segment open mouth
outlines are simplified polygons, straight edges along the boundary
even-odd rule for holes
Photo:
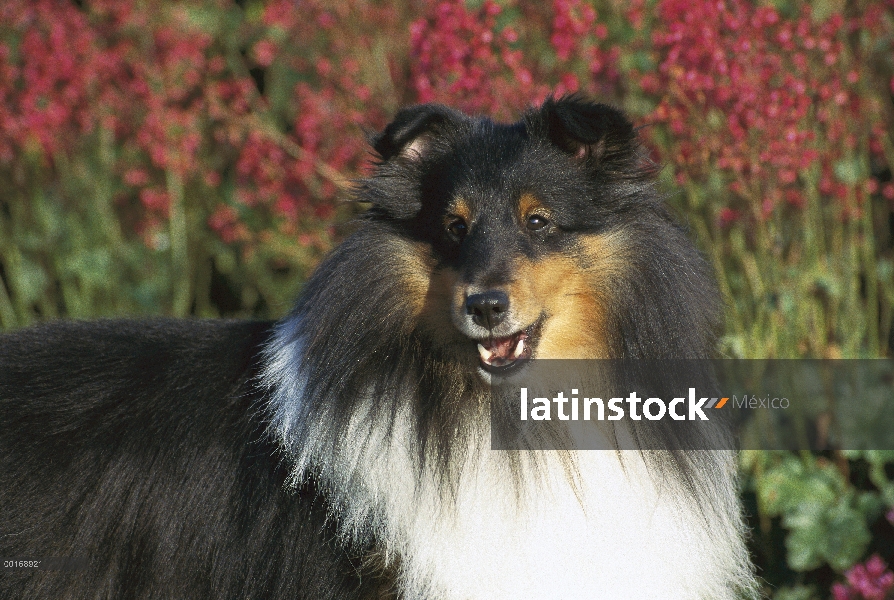
[[[507,337],[492,337],[477,341],[477,349],[479,354],[480,366],[489,373],[500,375],[505,375],[519,367],[533,356],[533,352],[536,345],[540,321]]]

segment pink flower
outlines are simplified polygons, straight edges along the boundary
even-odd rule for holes
[[[273,42],[267,39],[261,39],[254,47],[253,52],[256,62],[262,67],[269,67],[273,62],[277,53],[277,47]]]
[[[863,564],[857,564],[845,573],[847,584],[835,583],[832,589],[835,600],[885,600],[894,587],[894,573],[888,570],[884,561],[877,554],[872,556]]]

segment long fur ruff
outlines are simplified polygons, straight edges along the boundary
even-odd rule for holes
[[[472,411],[460,437],[463,448],[451,451],[445,463],[428,458],[445,450],[432,443],[425,448],[416,409],[420,400],[412,383],[385,396],[370,392],[346,402],[305,396],[307,374],[294,367],[302,364],[303,343],[293,337],[296,323],[286,321],[278,329],[264,378],[273,388],[270,407],[275,434],[291,463],[291,484],[300,487],[309,479],[316,481],[329,497],[331,516],[344,543],[379,544],[386,563],[395,565],[402,599],[599,599],[736,599],[753,593],[751,569],[743,543],[744,534],[737,497],[734,454],[727,451],[693,451],[688,458],[689,479],[697,488],[682,485],[678,463],[664,451],[574,451],[570,452],[492,451],[488,417],[484,408]],[[464,399],[483,408],[487,399]]]

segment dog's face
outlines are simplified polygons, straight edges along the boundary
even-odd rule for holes
[[[433,333],[438,333],[477,358],[480,370],[493,374],[509,374],[531,358],[592,358],[609,356],[608,341],[602,317],[606,314],[611,271],[623,268],[623,233],[582,231],[575,222],[576,209],[537,183],[549,174],[544,173],[509,189],[475,189],[472,184],[442,200],[437,220],[429,230],[436,234],[431,246],[437,258],[431,272],[427,303],[422,307],[420,325]]]
[[[612,356],[615,341],[607,315],[620,293],[616,286],[629,266],[629,213],[636,210],[637,187],[644,185],[632,126],[616,109],[571,98],[549,102],[517,124],[501,125],[486,119],[474,119],[435,104],[405,109],[373,142],[383,160],[374,177],[366,181],[361,199],[373,202],[372,215],[397,227],[401,240],[391,242],[395,260],[401,257],[400,277],[404,286],[404,300],[416,332],[483,375],[515,373],[530,358],[602,358]]]

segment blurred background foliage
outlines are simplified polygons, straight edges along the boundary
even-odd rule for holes
[[[313,0],[141,2],[125,0],[7,0],[0,5],[0,329],[10,329],[53,318],[134,315],[277,317],[286,312],[315,264],[339,239],[356,208],[348,204],[352,181],[370,165],[363,134],[382,127],[401,105],[434,100],[509,120],[550,94],[581,91],[624,108],[633,116],[662,171],[664,189],[714,266],[727,307],[721,351],[731,357],[875,358],[894,354],[894,2],[858,0],[668,0],[436,1]],[[752,549],[768,594],[777,598],[884,599],[894,593],[894,456],[891,452],[828,452],[824,456],[743,452],[743,495],[753,529]]]

